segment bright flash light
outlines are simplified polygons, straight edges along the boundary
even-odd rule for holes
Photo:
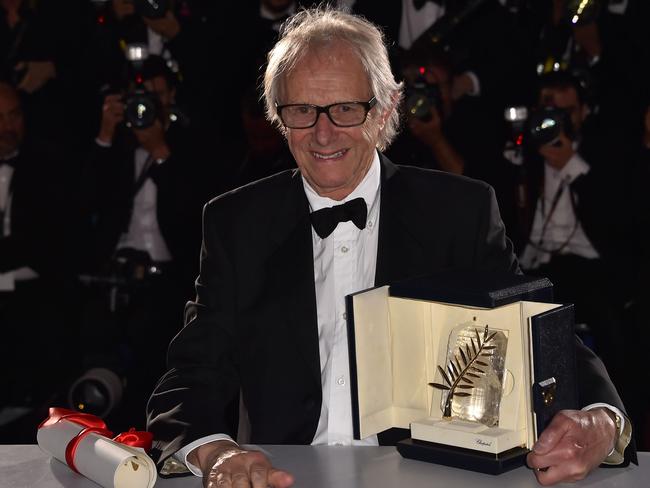
[[[550,119],[545,119],[540,125],[542,129],[547,129],[556,125],[556,122],[552,119],[548,118]]]
[[[576,24],[579,20],[584,10],[590,1],[591,0],[582,0],[578,8],[576,13],[572,18],[571,23]]]

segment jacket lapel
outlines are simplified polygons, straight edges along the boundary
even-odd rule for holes
[[[269,257],[267,269],[271,276],[276,277],[271,282],[277,283],[279,288],[275,293],[284,304],[283,311],[288,327],[288,340],[295,341],[298,354],[302,356],[319,387],[321,382],[317,317],[315,292],[312,237],[308,203],[304,190],[300,174],[296,169],[277,220],[274,226],[277,231],[273,237],[275,249]]]
[[[417,216],[412,215],[417,207],[409,203],[410,196],[407,188],[403,188],[403,183],[400,173],[400,169],[385,156],[380,153],[381,171],[381,193],[379,235],[376,268],[375,285],[380,286],[404,279],[418,276],[424,273],[421,265],[426,262],[425,246],[419,237],[419,227],[423,224],[417,221]]]

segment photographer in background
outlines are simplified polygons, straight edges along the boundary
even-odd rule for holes
[[[627,334],[620,319],[624,304],[630,300],[631,274],[634,268],[635,242],[631,237],[630,207],[625,194],[624,178],[626,173],[624,146],[611,135],[601,130],[596,116],[590,115],[579,81],[568,72],[550,73],[540,79],[538,112],[529,117],[528,151],[522,169],[521,187],[513,190],[519,197],[518,204],[522,209],[516,228],[508,228],[519,250],[520,264],[528,273],[549,277],[554,284],[555,298],[558,302],[576,304],[576,325],[585,324],[594,342],[593,347],[606,364],[612,378],[619,388],[625,389],[625,352],[623,338]]]
[[[31,443],[35,441],[33,426],[45,413],[48,405],[61,399],[59,395],[72,374],[77,331],[74,316],[71,312],[75,247],[77,239],[75,235],[74,188],[76,179],[65,159],[57,156],[57,151],[50,146],[34,139],[26,129],[26,122],[18,92],[10,85],[0,81],[0,334],[0,440],[11,443]],[[9,424],[30,411],[34,413],[29,430],[16,428],[13,432]]]
[[[451,63],[445,53],[432,49],[406,53],[402,60],[404,65],[402,71],[406,86],[402,112],[405,118],[405,127],[387,152],[390,157],[410,165],[436,169],[486,180],[492,177],[494,162],[499,160],[499,135],[496,124],[490,123],[483,103],[480,98],[468,97],[453,101],[451,81],[453,77]]]
[[[189,130],[174,120],[170,110],[174,101],[174,76],[160,57],[151,56],[144,61],[140,73],[147,96],[154,99],[155,117],[146,124],[134,117],[153,108],[144,108],[143,94],[132,86],[128,94],[107,94],[103,107],[100,131],[92,147],[85,175],[85,212],[89,239],[83,281],[88,284],[88,298],[82,325],[83,342],[94,346],[86,356],[86,367],[107,367],[127,382],[123,404],[116,414],[131,422],[143,415],[147,393],[164,367],[166,346],[175,333],[185,301],[192,296],[192,285],[198,263],[194,255],[200,244],[200,212],[202,196],[191,190],[199,186],[198,172],[190,151]]]
[[[209,85],[204,53],[208,44],[206,30],[206,2],[187,0],[156,0],[150,2],[146,0],[93,0],[94,7],[88,20],[89,39],[83,56],[82,85],[86,98],[91,100],[86,118],[94,117],[94,111],[104,103],[96,95],[109,86],[120,83],[125,64],[125,55],[130,45],[139,45],[151,55],[161,56],[182,82],[176,86],[176,97],[192,116],[193,121],[199,119],[193,115],[202,111]],[[89,138],[96,134],[97,126],[89,124],[82,129]]]
[[[83,0],[72,0],[64,2],[54,2],[43,0],[0,0],[0,78],[14,85],[23,96],[23,103],[30,134],[38,138],[60,142],[64,139],[76,142],[74,132],[69,130],[74,124],[74,115],[77,111],[76,104],[64,105],[64,101],[70,100],[78,87],[77,72],[81,41],[81,23]]]
[[[506,0],[402,0],[390,2],[380,2],[373,0],[355,0],[352,6],[353,11],[382,26],[386,35],[393,45],[392,63],[399,65],[399,60],[405,51],[424,48],[445,50],[449,55],[453,69],[450,87],[453,100],[465,98],[480,98],[485,106],[495,117],[499,115],[504,105],[520,100],[527,81],[525,61],[519,26],[504,6]]]

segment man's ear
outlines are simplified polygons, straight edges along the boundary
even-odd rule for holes
[[[589,107],[586,103],[582,105],[580,113],[581,121],[583,121],[584,122],[586,118],[590,115],[591,112]]]
[[[397,110],[397,106],[400,101],[400,92],[396,89],[391,95],[391,102],[388,108],[387,108],[382,112],[380,120],[380,130],[383,130],[386,122],[390,116],[393,112],[393,111]]]

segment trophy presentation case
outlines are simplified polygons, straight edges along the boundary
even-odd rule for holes
[[[410,428],[411,437],[397,443],[401,456],[497,475],[522,465],[539,434],[558,410],[577,407],[573,306],[552,304],[552,285],[548,280],[514,275],[482,275],[474,273],[444,274],[375,288],[346,296],[354,436],[359,439],[393,428]]]

